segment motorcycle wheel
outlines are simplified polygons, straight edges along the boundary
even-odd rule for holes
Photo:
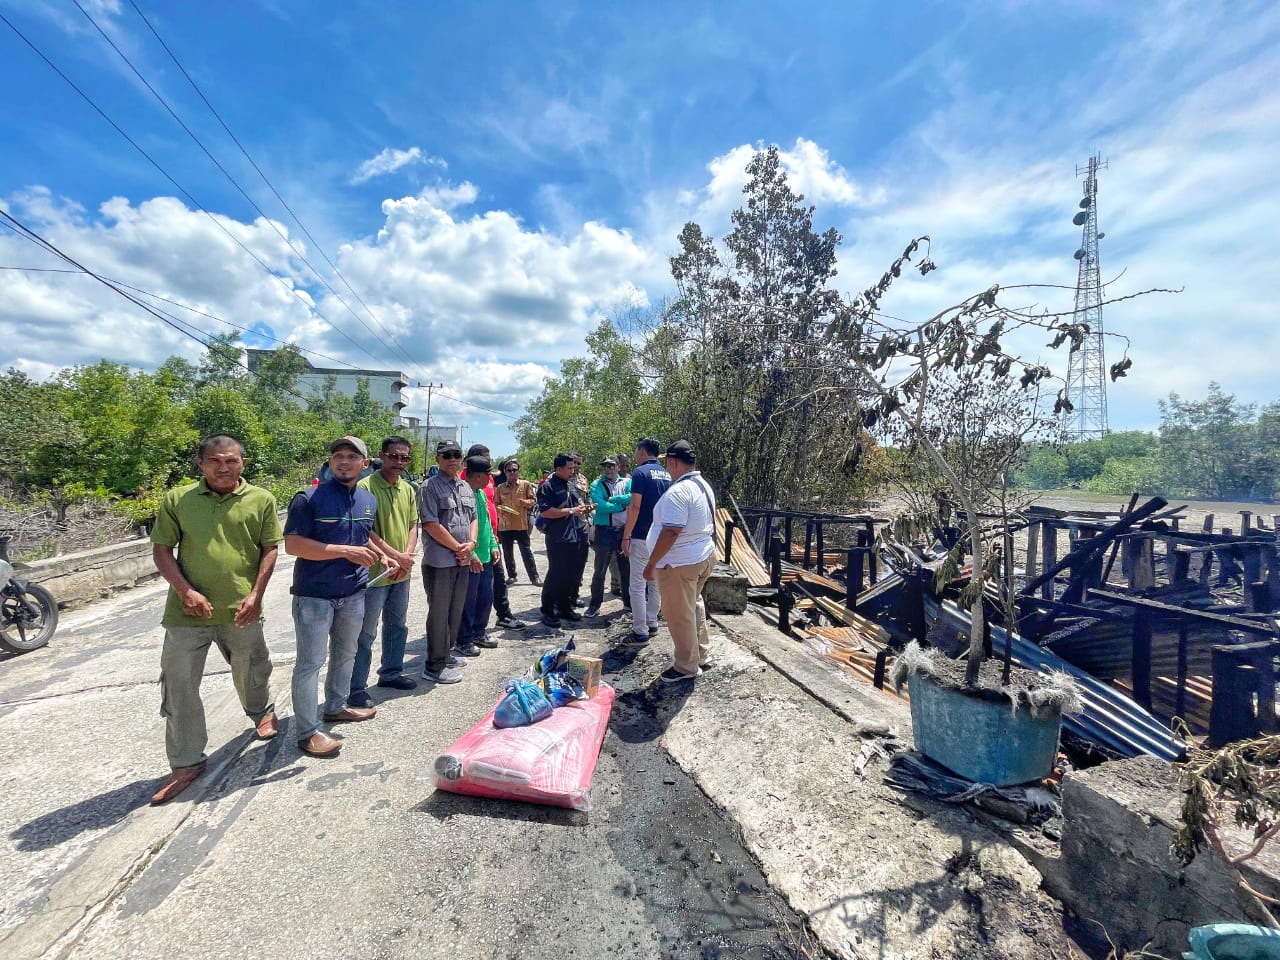
[[[26,588],[26,599],[38,608],[39,616],[32,617],[20,601],[7,590],[0,597],[0,646],[14,653],[24,653],[46,645],[53,636],[58,620],[58,609],[56,600],[46,589],[36,584],[28,584]]]

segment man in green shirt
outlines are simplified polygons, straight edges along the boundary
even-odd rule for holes
[[[197,462],[204,479],[166,493],[152,530],[153,562],[170,587],[162,623],[166,630],[161,657],[161,715],[166,719],[166,749],[172,772],[151,799],[153,804],[166,803],[184,791],[205,770],[208,739],[200,688],[209,646],[215,644],[230,666],[236,692],[259,737],[269,740],[278,733],[278,723],[269,694],[270,660],[262,629],[262,601],[283,537],[273,495],[242,480],[244,466],[243,447],[235,438],[218,434],[201,441]]]
[[[464,477],[475,498],[478,524],[476,545],[471,557],[466,602],[457,641],[457,652],[463,656],[479,656],[481,647],[497,647],[497,642],[485,634],[494,603],[494,571],[492,561],[499,546],[489,512],[485,490],[490,478],[490,460],[483,456],[470,456],[465,462]]]
[[[418,513],[415,489],[401,477],[410,466],[411,448],[409,441],[401,436],[390,436],[381,441],[381,470],[359,481],[359,485],[370,491],[378,503],[372,531],[400,558],[402,573],[383,576],[384,566],[376,563],[369,571],[370,587],[366,590],[363,625],[358,639],[348,704],[357,707],[373,707],[373,701],[367,692],[373,645],[380,618],[382,623],[382,653],[377,685],[383,688],[413,690],[417,682],[403,674],[405,648],[408,634],[407,617],[411,577],[418,538]]]

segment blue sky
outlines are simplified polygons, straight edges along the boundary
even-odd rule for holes
[[[134,0],[311,234],[308,240],[220,127],[127,0],[80,0],[89,13],[277,226],[273,229],[217,170],[70,0],[0,0],[0,11],[218,220],[216,226],[100,117],[5,24],[0,27],[0,204],[94,270],[358,366],[396,367],[482,406],[516,415],[601,316],[670,294],[667,260],[686,219],[723,234],[753,145],[778,143],[793,183],[843,235],[838,284],[855,291],[875,278],[913,235],[930,233],[938,272],[900,284],[882,307],[896,316],[921,316],[995,283],[1075,284],[1077,167],[1096,149],[1110,160],[1099,191],[1103,275],[1115,296],[1154,286],[1184,289],[1111,307],[1105,326],[1130,338],[1134,372],[1109,392],[1112,428],[1155,426],[1156,399],[1172,391],[1199,397],[1211,378],[1253,403],[1280,399],[1275,382],[1280,130],[1280,6],[1273,3],[938,2],[805,4],[256,2],[214,4]],[[0,362],[43,376],[60,367],[106,357],[145,368],[198,346],[83,277],[0,270]],[[447,401],[434,409],[497,449],[511,447],[508,419]],[[0,229],[0,266],[50,266],[51,257]],[[300,250],[384,342],[380,344],[301,262]],[[375,318],[329,273],[333,261]],[[210,318],[185,315],[205,331],[230,329]],[[1035,298],[1053,308],[1070,301],[1068,291]],[[421,413],[426,392],[414,390],[409,413]]]

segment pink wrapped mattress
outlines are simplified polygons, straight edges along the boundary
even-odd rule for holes
[[[435,787],[445,791],[484,797],[519,800],[580,810],[590,810],[589,789],[614,699],[614,689],[601,682],[595,697],[556,708],[550,717],[531,725],[501,729],[493,725],[493,709],[435,761]]]

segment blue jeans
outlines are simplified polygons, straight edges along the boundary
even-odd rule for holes
[[[398,679],[402,672],[408,632],[407,616],[410,588],[410,579],[387,585],[366,589],[363,623],[356,650],[351,682],[351,694],[362,692],[367,688],[372,659],[372,652],[380,616],[382,624],[382,652],[378,680]]]
[[[469,574],[466,603],[458,635],[457,646],[466,647],[484,636],[493,607],[493,577],[494,573],[492,564],[484,564],[480,573],[473,572]]]
[[[363,622],[366,590],[344,598],[334,599],[294,596],[292,602],[297,652],[291,687],[298,740],[305,740],[319,730],[324,714],[335,714],[343,709],[350,691],[352,671],[359,635]],[[318,702],[317,685],[321,668],[328,658],[323,712]]]

